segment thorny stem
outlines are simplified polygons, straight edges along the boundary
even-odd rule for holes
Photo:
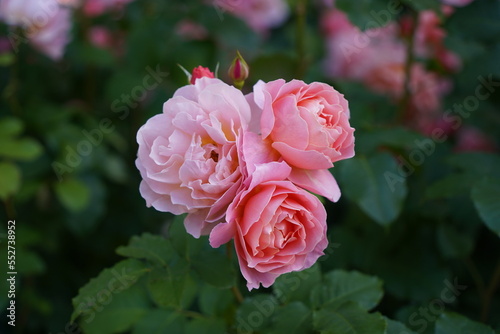
[[[414,47],[416,31],[417,30],[419,14],[416,10],[411,9],[412,19],[412,24],[407,46],[407,56],[404,69],[405,76],[404,87],[404,91],[403,96],[400,101],[399,111],[397,116],[399,121],[403,120],[406,112],[410,104],[411,98],[411,73],[412,65],[414,61]]]

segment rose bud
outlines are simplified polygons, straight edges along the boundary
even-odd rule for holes
[[[243,87],[245,81],[249,75],[249,66],[237,50],[237,55],[233,61],[228,71],[228,75],[233,81],[235,87],[239,89]]]
[[[192,74],[190,79],[190,83],[193,84],[195,83],[196,79],[203,78],[201,77],[215,78],[214,73],[209,70],[208,68],[200,66],[193,68]]]

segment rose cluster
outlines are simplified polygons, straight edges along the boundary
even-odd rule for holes
[[[233,239],[242,274],[247,281],[247,288],[269,287],[280,274],[309,268],[322,254],[327,245],[326,228],[326,212],[321,202],[312,192],[336,202],[340,198],[340,189],[329,170],[334,162],[354,156],[354,129],[350,126],[348,103],[343,95],[327,84],[316,82],[309,84],[296,80],[287,83],[281,79],[267,83],[259,81],[247,95],[198,68],[191,79],[192,84],[179,88],[163,107],[163,112],[151,118],[138,130],[137,139],[139,146],[136,164],[142,176],[140,191],[148,205],[160,211],[169,212],[177,215],[187,213],[184,223],[187,232],[196,237],[208,235],[212,247],[217,247]]]

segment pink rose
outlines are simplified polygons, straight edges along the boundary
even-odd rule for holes
[[[175,33],[180,36],[186,39],[191,40],[203,40],[209,38],[209,33],[207,29],[203,26],[198,23],[188,19],[185,19],[179,22],[178,22],[175,28]]]
[[[250,118],[250,108],[242,92],[217,79],[199,78],[194,84],[182,87],[176,91],[173,97],[164,104],[163,113],[153,117],[139,129],[137,136],[139,147],[136,165],[143,179],[140,186],[140,190],[148,205],[158,210],[177,214],[188,213],[185,221],[186,231],[196,237],[209,233],[215,224],[223,219],[227,207],[233,199],[241,182],[241,175],[238,157],[238,136],[247,128]]]
[[[290,10],[285,0],[241,0],[237,1],[225,0],[214,0],[213,2],[217,9],[218,8],[229,12],[245,21],[255,31],[263,33],[268,29],[281,25],[288,18]]]
[[[233,238],[241,272],[247,281],[247,286],[249,290],[256,288],[261,284],[265,287],[271,286],[279,275],[294,271],[298,271],[311,267],[323,253],[328,243],[326,235],[326,212],[321,202],[312,194],[285,180],[292,170],[285,162],[272,162],[253,165],[254,171],[246,182],[247,187],[239,193],[228,208],[226,218],[227,223],[220,224],[215,227],[210,235],[210,242],[213,247],[218,247]]]
[[[456,145],[454,150],[457,152],[491,152],[495,153],[497,150],[494,140],[479,129],[475,127],[471,126],[465,126],[458,131],[456,141]]]
[[[60,59],[63,55],[65,47],[69,41],[69,34],[71,27],[71,13],[69,9],[61,7],[56,0],[2,0],[0,3],[0,15],[3,21],[10,25],[15,25],[23,28],[30,42],[39,50],[54,60]]]
[[[309,84],[296,80],[286,83],[282,78],[268,83],[260,81],[254,86],[254,97],[256,105],[262,110],[261,121],[261,132],[263,140],[270,140],[274,149],[278,151],[286,162],[293,167],[311,170],[326,169],[332,167],[334,162],[354,156],[354,130],[349,123],[349,110],[347,100],[337,91],[327,84],[316,82]]]

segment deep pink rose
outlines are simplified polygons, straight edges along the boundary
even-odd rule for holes
[[[332,167],[334,162],[354,156],[354,130],[349,123],[350,114],[347,100],[337,91],[327,84],[316,82],[309,84],[296,80],[287,83],[282,78],[268,83],[260,81],[254,86],[254,99],[258,107],[262,109],[261,122],[261,132],[263,140],[271,140],[273,148],[277,150],[288,164],[294,167],[311,170],[326,169]]]
[[[205,67],[199,66],[193,69],[191,78],[190,79],[190,83],[193,84],[194,84],[196,80],[203,77],[214,78],[214,73],[210,71],[211,70]]]
[[[259,288],[261,283],[265,288],[271,286],[279,275],[290,272],[303,270],[312,266],[323,253],[328,243],[326,235],[326,212],[322,204],[317,197],[286,180],[292,169],[285,162],[272,162],[261,164],[254,164],[252,174],[246,181],[246,188],[238,193],[235,199],[228,208],[226,218],[227,223],[217,225],[211,232],[210,241],[212,247],[218,247],[233,238],[241,272],[247,281],[247,289]]]
[[[88,16],[92,17],[101,15],[108,11],[116,10],[120,10],[124,8],[128,4],[134,0],[85,0],[83,4],[83,13]]]
[[[209,233],[215,224],[223,219],[227,207],[233,199],[241,182],[241,175],[237,149],[238,136],[247,128],[250,118],[250,108],[241,91],[218,80],[204,77],[197,80],[194,85],[187,85],[177,90],[173,97],[164,104],[163,113],[153,117],[138,131],[137,138],[139,145],[138,156],[136,163],[143,179],[140,190],[148,205],[158,210],[177,214],[188,213],[185,221],[186,231],[196,237]]]

